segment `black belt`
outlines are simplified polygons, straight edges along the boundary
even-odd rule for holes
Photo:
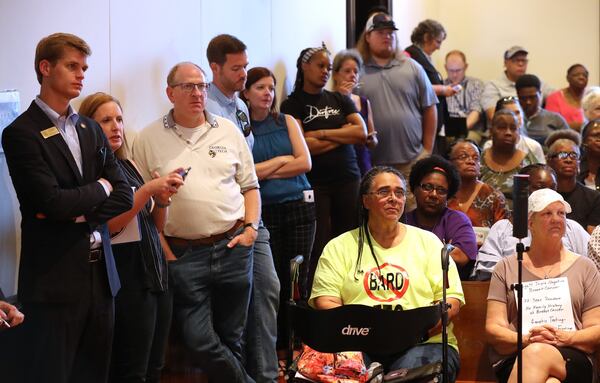
[[[102,260],[103,258],[103,253],[102,249],[91,249],[88,258],[88,262],[91,263],[97,262]]]

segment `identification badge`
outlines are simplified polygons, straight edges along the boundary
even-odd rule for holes
[[[314,202],[314,191],[312,190],[304,190],[303,193],[303,197],[304,197],[303,201],[305,202],[312,203]]]
[[[41,134],[44,139],[47,139],[58,134],[60,134],[59,130],[55,127],[54,126],[52,127],[41,131]]]

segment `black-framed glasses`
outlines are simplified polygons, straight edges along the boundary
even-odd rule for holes
[[[394,190],[387,188],[383,188],[376,191],[370,192],[367,194],[371,194],[376,196],[377,198],[382,199],[388,198],[393,194],[396,198],[401,199],[405,197],[406,193],[404,189],[400,188],[394,189]]]
[[[245,112],[237,108],[236,112],[236,116],[242,127],[242,130],[245,137],[249,136],[252,130],[252,128],[249,120],[248,117]]]
[[[181,83],[172,85],[172,87],[180,87],[184,92],[189,93],[193,93],[194,89],[198,89],[199,92],[207,92],[210,87],[210,83],[206,83],[200,82],[202,83]]]
[[[438,195],[443,196],[447,195],[449,190],[445,188],[440,186],[436,186],[430,183],[423,183],[425,184],[420,184],[419,187],[423,190],[429,193],[433,192],[435,190]]]
[[[579,158],[579,154],[576,152],[568,152],[562,151],[560,152],[554,153],[550,155],[550,158],[557,158],[561,160],[563,160],[567,158],[569,158],[573,160],[578,160]]]

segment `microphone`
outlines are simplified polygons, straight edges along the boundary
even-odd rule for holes
[[[449,243],[445,243],[443,247],[441,253],[442,270],[447,271],[448,271],[450,254],[455,248],[455,246]]]
[[[302,255],[297,255],[297,256],[293,258],[290,262],[293,264],[297,264],[299,265],[303,263],[304,259]]]
[[[290,285],[291,285],[289,301],[293,303],[294,299],[295,291],[299,295],[301,295],[300,290],[299,282],[300,276],[300,265],[304,262],[304,258],[302,255],[298,255],[290,260]],[[290,342],[293,340],[290,338]]]
[[[513,176],[513,237],[520,239],[526,238],[528,235],[528,201],[529,175],[523,175],[519,174]]]

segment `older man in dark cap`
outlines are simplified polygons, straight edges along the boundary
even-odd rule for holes
[[[504,52],[504,65],[505,69],[503,74],[499,78],[490,81],[485,85],[481,100],[481,104],[490,122],[495,109],[496,102],[503,97],[517,96],[515,85],[516,80],[521,76],[527,72],[528,58],[528,51],[524,48],[520,46],[513,46]],[[542,83],[542,93],[545,98],[552,90]]]

